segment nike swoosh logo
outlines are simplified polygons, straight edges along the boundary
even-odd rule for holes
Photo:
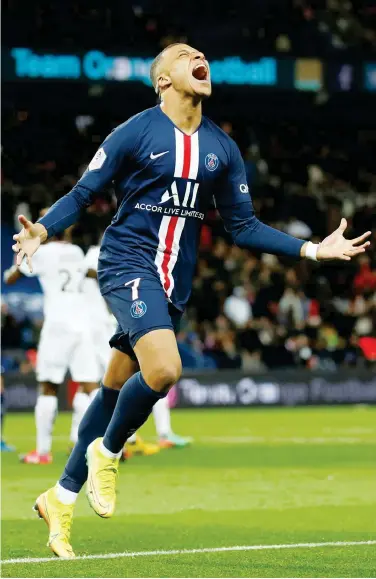
[[[170,152],[168,151],[163,152],[158,154],[155,154],[151,153],[149,158],[153,160],[166,154]]]

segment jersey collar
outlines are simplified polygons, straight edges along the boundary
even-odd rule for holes
[[[201,120],[201,121],[199,125],[196,130],[192,134],[188,134],[183,131],[178,127],[175,124],[162,109],[160,104],[155,107],[156,108],[159,114],[163,116],[163,118],[167,119],[170,124],[180,132],[184,135],[192,137],[195,134],[199,131],[203,123],[204,118],[203,114]]]

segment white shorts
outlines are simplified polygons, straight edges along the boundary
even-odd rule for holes
[[[98,382],[102,377],[101,369],[98,362],[93,337],[88,327],[80,328],[70,328],[58,322],[48,322],[43,325],[38,350],[36,372],[38,382],[51,382],[55,384],[62,384],[68,369],[73,380],[77,382]]]

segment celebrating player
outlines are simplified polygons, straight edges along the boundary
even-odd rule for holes
[[[36,507],[50,528],[50,547],[58,556],[74,557],[69,540],[73,508],[77,495],[87,478],[87,497],[94,511],[102,517],[111,517],[115,508],[115,490],[119,459],[124,443],[146,420],[156,402],[165,396],[182,374],[175,333],[190,294],[198,247],[200,228],[206,212],[214,201],[226,228],[238,246],[297,258],[349,260],[366,249],[369,232],[353,240],[343,238],[347,222],[343,219],[338,229],[318,245],[289,236],[260,222],[254,214],[241,155],[233,140],[202,114],[202,100],[211,94],[210,70],[204,54],[185,44],[173,44],[156,57],[151,68],[151,79],[156,92],[160,95],[162,103],[133,117],[113,131],[102,144],[82,177],[70,193],[61,198],[39,222],[34,224],[19,216],[24,229],[14,237],[19,264],[25,256],[32,268],[32,256],[46,239],[75,222],[80,213],[107,184],[114,182],[118,200],[118,210],[102,241],[98,273],[101,291],[119,324],[112,356],[100,389],[85,415],[79,429],[79,438],[57,486],[42,494],[37,500]],[[134,358],[139,362],[140,371],[132,375]]]
[[[57,391],[69,369],[73,379],[80,383],[80,390],[73,399],[72,432],[73,434],[97,388],[98,383],[102,375],[95,356],[93,341],[88,325],[89,318],[83,291],[86,272],[83,250],[70,242],[70,231],[67,229],[62,240],[56,239],[43,246],[33,260],[33,273],[31,274],[25,262],[4,272],[5,283],[13,284],[23,275],[35,275],[39,278],[44,294],[44,322],[38,347],[36,375],[41,388],[35,408],[36,436],[36,449],[21,457],[22,461],[29,464],[46,464],[52,462],[51,448],[53,427],[58,407]]]

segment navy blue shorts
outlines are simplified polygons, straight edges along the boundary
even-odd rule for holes
[[[104,297],[118,324],[117,330],[110,340],[110,346],[115,348],[129,355],[132,359],[136,359],[133,349],[138,340],[144,335],[155,329],[170,329],[177,333],[183,313],[172,305],[167,299],[163,288],[159,281],[155,279],[136,278],[132,277],[124,285],[109,292]]]

